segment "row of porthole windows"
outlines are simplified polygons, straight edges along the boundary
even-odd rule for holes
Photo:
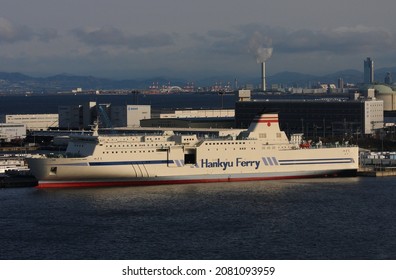
[[[276,149],[276,147],[274,146],[270,147],[272,146],[268,146],[266,147],[262,147],[263,150],[268,149],[268,150],[272,149]],[[287,147],[282,146],[280,149],[286,149]]]
[[[133,142],[140,141],[140,137],[138,138],[129,138],[127,139],[123,138],[125,139],[112,138],[110,142],[110,140],[104,141],[102,141],[106,143],[117,142],[115,143],[122,142]]]
[[[240,147],[239,150],[246,150],[246,147]],[[220,151],[224,152],[222,151],[227,151],[227,148],[226,147],[225,149]],[[211,149],[207,149],[207,151],[214,151]],[[255,148],[251,148],[251,150],[255,150]],[[236,149],[237,148],[233,148],[234,152]],[[220,150],[216,148],[216,151],[218,151]]]
[[[245,142],[212,142],[214,143],[208,142],[210,143],[205,143],[205,145],[228,145],[243,144],[244,146]]]
[[[109,148],[115,147],[113,148],[121,147],[119,148],[124,147],[147,147],[152,146],[152,147],[156,146],[154,147],[163,146],[167,146],[169,145],[166,143],[164,144],[154,144],[156,145],[152,144],[151,145],[149,144],[142,144],[136,145],[138,144],[132,145],[113,145],[115,146],[111,145],[106,145],[106,147],[111,147]],[[170,144],[169,144],[170,147],[172,145]]]
[[[112,152],[108,151],[103,151],[103,154],[116,154],[121,153],[125,154],[130,153],[146,153],[146,152],[147,151],[147,153],[149,153],[156,152],[153,150],[141,150],[137,151],[136,150],[134,151],[110,151]]]
[[[266,147],[262,147],[263,150],[267,150],[266,149],[268,150],[275,149],[277,148],[274,146],[268,146]],[[287,149],[287,147],[283,146],[278,149]],[[239,148],[239,150],[245,150],[248,148],[244,147],[243,148]],[[251,150],[255,150],[257,149],[253,147],[252,149],[251,147]],[[211,151],[211,149],[207,149],[207,151]],[[233,150],[236,150],[236,148],[233,148]],[[227,149],[224,149],[224,151],[227,151]],[[218,151],[218,149],[215,150]]]

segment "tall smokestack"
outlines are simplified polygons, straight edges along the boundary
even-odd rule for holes
[[[273,41],[269,38],[264,36],[260,33],[259,32],[255,32],[252,36],[249,42],[249,47],[250,51],[254,53],[256,56],[256,61],[261,64],[261,68],[262,72],[261,78],[262,90],[266,92],[266,73],[265,64],[268,59],[272,56],[273,49],[271,46]]]
[[[262,76],[261,74],[262,82],[262,90],[265,91],[266,91],[266,68],[265,70],[266,66],[265,61],[261,63],[261,72]]]

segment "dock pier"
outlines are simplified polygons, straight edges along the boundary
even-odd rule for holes
[[[365,167],[363,168],[359,168],[358,173],[357,171],[357,176],[368,177],[381,177],[396,176],[396,167],[375,168],[369,168]]]

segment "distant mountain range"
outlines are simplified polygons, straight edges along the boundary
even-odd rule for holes
[[[73,89],[80,88],[88,90],[96,90],[101,89],[105,90],[116,89],[146,89],[154,83],[160,86],[169,84],[183,87],[187,85],[188,81],[180,79],[175,79],[163,77],[158,77],[147,79],[135,80],[131,79],[125,80],[119,80],[103,78],[99,78],[91,76],[81,76],[66,74],[62,74],[46,77],[33,77],[19,73],[14,73],[0,72],[0,93],[26,92],[43,93],[65,91],[69,91]],[[345,70],[322,76],[311,75],[294,72],[283,72],[267,77],[267,84],[276,84],[285,86],[306,87],[318,83],[336,83],[339,78],[343,79],[345,83],[359,84],[363,82],[363,72],[356,70]],[[226,76],[210,78],[194,81],[194,86],[207,87],[221,83],[225,85],[229,83],[234,86],[235,77]],[[396,66],[389,68],[382,68],[375,71],[375,80],[379,82],[383,82],[387,72],[391,72],[392,76],[396,77]],[[260,77],[256,77],[249,79],[238,79],[238,86],[242,86],[246,84],[260,85]]]

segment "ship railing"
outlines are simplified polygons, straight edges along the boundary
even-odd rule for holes
[[[46,155],[47,158],[77,158],[84,157],[84,156],[78,153],[73,153],[67,152],[69,153],[51,153]]]
[[[340,143],[336,142],[334,143],[324,143],[320,144],[316,143],[312,143],[311,145],[306,147],[302,147],[302,148],[315,149],[330,148],[347,147],[355,147],[357,146],[349,143]]]

